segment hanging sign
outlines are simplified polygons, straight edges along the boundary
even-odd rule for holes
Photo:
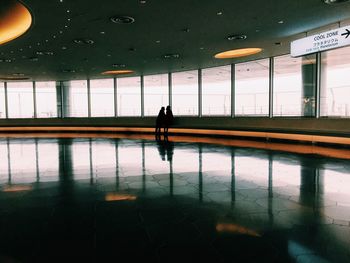
[[[347,26],[321,33],[297,40],[291,42],[291,56],[294,57],[300,56],[317,52],[324,51],[345,46],[350,45],[350,26]]]

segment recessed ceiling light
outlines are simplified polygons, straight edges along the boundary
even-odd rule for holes
[[[142,4],[146,4],[146,0],[140,0],[141,5]]]
[[[157,39],[156,43],[160,43],[162,41],[158,40]]]
[[[135,19],[133,17],[127,16],[113,16],[115,17],[111,17],[110,19],[113,23],[122,24],[130,24],[135,22]]]
[[[262,51],[262,49],[260,48],[245,48],[241,49],[236,49],[223,52],[219,53],[215,55],[215,58],[221,59],[234,58],[242,57],[251,55],[256,54]]]
[[[62,50],[66,50],[68,48],[64,46],[63,45]]]
[[[132,70],[110,70],[108,71],[103,72],[100,74],[105,75],[115,75],[130,74],[134,73],[134,71]]]
[[[216,13],[218,14],[216,15],[220,16],[224,13],[220,11]]]
[[[277,22],[280,24],[283,24],[284,22],[285,21],[281,20]]]
[[[231,41],[234,40],[244,40],[248,37],[246,35],[242,34],[239,34],[235,35],[231,35],[226,38]]]
[[[350,0],[325,0],[323,1],[327,4],[335,4],[347,2]]]

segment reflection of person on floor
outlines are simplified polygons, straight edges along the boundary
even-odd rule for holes
[[[174,149],[174,143],[168,140],[166,135],[165,137],[164,135],[164,140],[158,139],[157,138],[157,143],[158,151],[162,160],[164,161],[166,160],[170,162],[172,162],[173,155]]]
[[[163,107],[161,107],[161,108],[156,119],[156,124],[155,133],[156,137],[160,135],[161,131],[161,128],[164,127],[165,127],[166,116],[165,112],[165,108]]]
[[[164,161],[166,160],[165,156],[166,158],[166,152],[165,143],[166,143],[165,141],[160,139],[160,137],[157,137],[157,146],[159,154],[162,160]]]
[[[171,141],[166,140],[166,145],[165,143],[166,149],[167,161],[172,162],[173,155],[174,151],[174,143]]]

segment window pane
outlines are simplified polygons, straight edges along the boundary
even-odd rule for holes
[[[172,74],[172,96],[173,94],[172,100],[173,104],[172,106],[174,115],[198,115],[198,70],[193,70],[195,71],[180,72]]]
[[[322,78],[321,83],[321,116],[329,116],[350,117],[350,77],[349,79],[350,71],[350,47],[346,47],[329,51],[322,53],[322,59],[321,74]]]
[[[5,99],[5,94],[4,83],[1,83],[0,81],[0,118],[6,118]]]
[[[114,79],[102,79],[100,80],[90,80],[91,104],[91,116],[93,117],[114,116]]]
[[[144,99],[145,111],[144,111],[146,116],[156,116],[162,106],[166,107],[169,104],[168,99],[168,74],[164,74],[160,75],[144,76]]]
[[[11,83],[7,83],[8,101],[9,118],[34,118],[33,90],[33,82],[13,82]]]
[[[88,81],[85,80],[81,81],[68,81],[63,83],[64,90],[64,94],[63,99],[65,107],[65,112],[64,116],[69,117],[88,117],[88,103],[87,86],[87,82]]]
[[[141,116],[141,92],[140,77],[131,77],[127,78],[122,78],[118,79],[117,86],[117,90],[118,98],[117,102],[118,110],[118,116]]]
[[[264,59],[251,62],[237,64],[235,68],[235,78],[236,76],[235,84],[235,115],[260,115],[267,116],[269,111],[269,59]]]
[[[227,66],[205,69],[202,70],[202,111],[203,115],[231,115],[231,65]]]
[[[302,58],[293,58],[288,55],[274,58],[274,97],[273,101],[274,105],[273,110],[273,116],[300,116],[302,112]]]
[[[52,81],[53,82],[36,82],[36,97],[37,117],[40,118],[48,118],[57,117],[57,108],[56,87],[56,83]]]

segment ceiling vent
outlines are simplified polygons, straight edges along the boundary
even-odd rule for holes
[[[248,37],[247,36],[243,34],[240,34],[236,35],[231,35],[226,38],[230,41],[235,40],[244,40]]]
[[[162,58],[167,59],[177,59],[181,56],[178,54],[166,54],[162,56],[164,57]]]
[[[113,16],[115,17],[111,17],[110,19],[113,23],[122,24],[131,24],[135,22],[135,19],[133,17],[127,16]]]
[[[85,39],[81,38],[83,39],[74,39],[73,42],[77,44],[86,44],[90,45],[94,44],[94,41],[91,39]]]

